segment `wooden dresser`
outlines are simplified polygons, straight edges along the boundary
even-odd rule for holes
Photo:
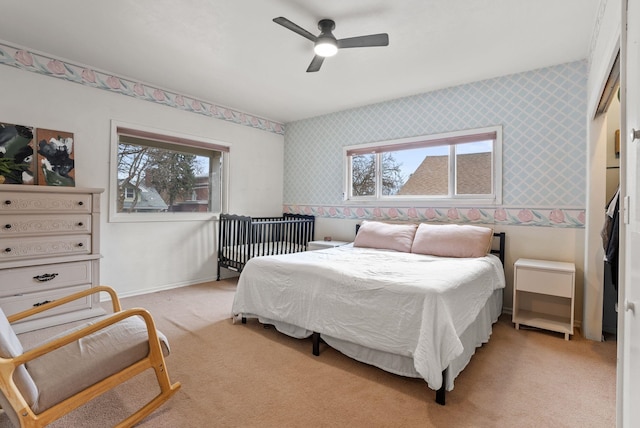
[[[0,185],[0,308],[8,315],[43,304],[74,292],[99,285],[100,241],[100,195],[104,189],[18,185]],[[99,296],[95,295],[53,309],[43,316],[36,317],[14,324],[15,332],[22,332],[100,315],[104,312],[99,304]]]

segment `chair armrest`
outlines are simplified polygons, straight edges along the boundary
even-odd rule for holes
[[[7,317],[9,324],[45,311],[85,297],[89,295],[101,292],[106,292],[110,294],[113,306],[113,312],[117,312],[121,311],[121,307],[119,299],[114,289],[107,286],[97,286],[89,289],[77,292],[51,302],[49,302],[40,306],[16,313]]]
[[[113,314],[81,329],[77,330],[34,348],[18,356],[10,359],[16,367],[78,340],[82,338],[132,316],[141,316],[145,322],[150,345],[150,352],[159,352],[159,341],[156,328],[155,323],[151,315],[147,310],[140,308],[131,308]],[[150,344],[155,342],[156,346]]]

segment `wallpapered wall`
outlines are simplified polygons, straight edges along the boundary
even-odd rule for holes
[[[285,136],[284,208],[287,212],[312,213],[319,216],[336,218],[421,219],[462,223],[470,222],[584,228],[586,195],[586,114],[587,62],[580,61],[454,87],[299,121],[287,124]],[[499,207],[416,207],[403,205],[387,207],[345,205],[342,200],[343,184],[343,146],[494,125],[503,125],[503,205]]]

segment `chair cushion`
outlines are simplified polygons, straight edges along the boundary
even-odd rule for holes
[[[39,391],[37,401],[33,406],[34,412],[39,413],[86,388],[146,357],[149,351],[148,338],[145,322],[140,316],[133,316],[49,353],[26,364],[27,369]],[[167,339],[162,333],[158,332],[164,355],[168,355],[169,351]],[[92,324],[105,317],[101,317],[93,321],[58,335],[58,337]]]
[[[7,319],[1,308],[0,311],[0,357],[5,358],[10,358],[19,356],[24,352],[23,347]],[[33,405],[37,401],[38,392],[37,388],[33,380],[23,365],[17,367],[14,373],[14,381],[17,387],[22,393],[26,401],[29,405]],[[1,400],[2,408],[8,408],[8,404]]]

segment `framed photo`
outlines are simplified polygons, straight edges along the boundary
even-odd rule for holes
[[[34,184],[36,180],[35,166],[34,159],[35,161],[33,142],[33,128],[29,126],[10,124],[0,122],[0,184]]]
[[[74,137],[73,133],[38,128],[36,132],[37,149],[37,182],[40,185],[53,186],[75,186],[74,151]]]

